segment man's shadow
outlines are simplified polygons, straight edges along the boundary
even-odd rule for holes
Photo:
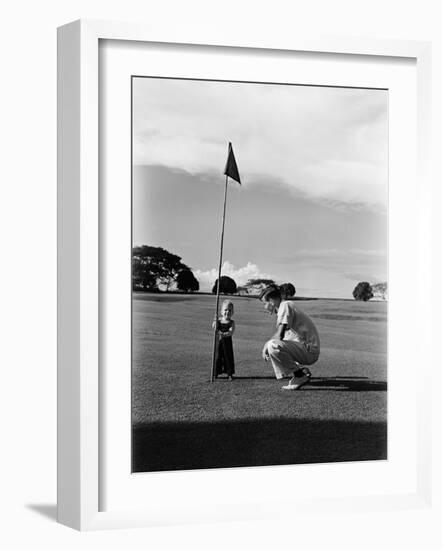
[[[378,391],[387,391],[387,382],[382,380],[373,380],[366,377],[355,377],[338,376],[334,377],[312,377],[309,382],[302,389],[322,390],[343,391],[357,392]]]
[[[320,390],[339,391],[361,392],[374,391],[387,391],[387,382],[379,380],[372,380],[367,377],[349,376],[336,376],[334,377],[312,377],[308,383],[302,388],[303,391],[308,390],[322,391]],[[235,376],[236,379],[241,380],[265,380],[263,379],[275,380],[275,376]]]

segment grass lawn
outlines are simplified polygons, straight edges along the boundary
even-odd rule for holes
[[[261,359],[262,346],[275,331],[275,318],[265,314],[259,301],[253,298],[234,297],[236,330],[233,341],[236,369],[234,382],[221,378],[210,384],[211,359],[213,340],[212,323],[215,297],[203,295],[153,294],[135,293],[133,303],[133,371],[132,378],[133,472],[340,461],[385,459],[387,451],[387,307],[386,303],[331,300],[298,300],[295,304],[313,318],[321,337],[321,357],[311,368],[313,377],[310,383],[297,392],[282,392],[283,382],[275,380],[272,367]]]

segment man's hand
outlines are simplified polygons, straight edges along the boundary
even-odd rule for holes
[[[269,359],[268,344],[268,342],[266,342],[263,348],[262,353],[262,358],[266,361],[270,360]]]

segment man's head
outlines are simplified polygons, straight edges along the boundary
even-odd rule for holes
[[[268,313],[272,314],[276,312],[280,304],[282,299],[280,290],[275,284],[267,286],[259,295],[259,300],[264,303],[264,308]]]

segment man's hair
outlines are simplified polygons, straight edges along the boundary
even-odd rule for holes
[[[281,298],[281,293],[279,287],[275,284],[271,284],[263,289],[260,294],[259,296],[259,300],[263,300],[268,301],[269,299],[276,298]]]

